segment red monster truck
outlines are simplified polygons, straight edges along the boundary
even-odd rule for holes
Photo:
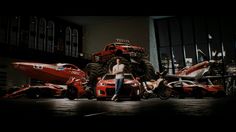
[[[100,62],[104,63],[111,59],[112,57],[117,56],[123,56],[127,59],[139,58],[145,56],[145,52],[144,48],[137,46],[133,44],[131,45],[129,41],[130,40],[126,40],[116,39],[116,41],[108,44],[108,46],[107,44],[103,50],[92,55],[92,61],[100,63]]]
[[[131,73],[136,77],[140,77],[142,82],[142,78],[143,79],[147,80],[156,79],[155,71],[151,63],[149,62],[147,54],[145,52],[144,48],[131,43],[129,40],[117,39],[115,41],[108,44],[105,47],[102,51],[93,54],[92,57],[92,63],[87,64],[86,68],[89,79],[88,85],[92,86],[91,87],[91,88],[95,88],[97,81],[97,77],[101,77],[102,76],[106,73],[110,73],[112,69],[112,68],[116,63],[116,59],[117,57],[121,58],[121,62],[126,65],[125,66],[125,73]]]

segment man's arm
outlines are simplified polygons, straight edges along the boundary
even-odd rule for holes
[[[117,74],[124,72],[120,70],[114,70],[113,73],[114,75]]]
[[[113,66],[112,73],[114,76],[116,73],[116,71],[115,66]]]
[[[113,74],[117,74],[125,72],[124,71],[124,65],[121,65],[123,66],[119,69],[113,69]]]

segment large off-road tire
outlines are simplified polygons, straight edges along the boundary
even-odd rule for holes
[[[155,74],[155,70],[152,64],[146,59],[141,59],[138,65],[137,64],[135,65],[136,64],[132,65],[136,68],[132,68],[136,70],[133,71],[133,73],[135,76],[139,76],[142,77],[143,82],[144,81],[155,80],[157,79],[157,75]]]
[[[92,89],[87,89],[85,93],[85,96],[90,100],[94,98],[95,97],[94,92]]]
[[[71,86],[68,86],[67,91],[67,93],[66,94],[68,99],[73,100],[77,98],[78,96],[78,91],[75,87]]]
[[[88,76],[88,78],[89,80],[87,85],[93,88],[97,85],[95,84],[99,81],[97,79],[99,78],[97,77],[102,77],[106,72],[106,71],[102,66],[101,64],[97,63],[89,63],[88,65],[87,63],[86,69]]]
[[[116,65],[116,59],[119,58],[120,58],[120,62],[125,65],[124,72],[127,73],[131,73],[132,71],[132,66],[130,62],[131,61],[129,61],[123,57],[119,57],[121,56],[117,57],[114,57],[109,60],[108,61],[106,64],[107,73],[112,73],[113,66]]]

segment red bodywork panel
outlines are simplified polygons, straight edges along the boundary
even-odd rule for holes
[[[190,95],[191,95],[194,89],[196,88],[200,88],[204,94],[213,95],[220,91],[224,91],[224,86],[222,85],[214,85],[202,84],[192,81],[186,80],[182,80],[182,84],[181,88],[185,94]],[[175,82],[168,83],[168,85],[175,89],[176,89],[174,85],[177,83],[179,83],[179,81],[173,81]]]
[[[6,94],[6,95],[2,97],[5,98],[15,98],[23,96],[27,94],[27,90],[28,91],[31,89],[39,89],[40,91],[41,92],[37,94],[50,92],[51,96],[59,97],[63,97],[65,95],[62,95],[66,92],[66,88],[65,88],[61,86],[49,83],[45,83],[44,85],[32,86],[28,85],[24,85],[17,90],[11,93]]]
[[[24,73],[32,78],[40,80],[44,82],[48,82],[58,84],[65,84],[68,86],[73,86],[78,90],[78,94],[80,95],[85,93],[85,88],[83,84],[84,84],[87,82],[86,77],[86,73],[78,68],[78,67],[72,64],[65,63],[49,64],[40,63],[26,62],[15,62],[13,63],[12,63],[14,68]],[[21,89],[21,91],[24,91],[30,88],[23,88],[25,89]]]
[[[177,76],[180,76],[183,75],[181,76],[188,75],[186,76],[191,75],[193,76],[194,75],[198,76],[195,74],[201,74],[200,71],[200,70],[204,70],[203,69],[208,67],[209,66],[209,62],[208,61],[204,61],[200,63],[199,63],[188,68],[187,67],[182,69],[177,72],[176,73]]]
[[[219,91],[224,91],[224,86],[222,85],[203,85],[206,90],[207,88],[207,91],[214,94],[215,93]]]
[[[78,96],[81,96],[85,94],[86,92],[84,85],[86,82],[86,80],[82,79],[77,79],[74,77],[72,77],[66,82],[67,86],[72,86],[76,88],[78,93]]]
[[[200,63],[199,63],[188,68],[181,69],[181,70],[176,73],[176,75],[187,75],[197,70],[208,67],[209,66],[209,62],[208,61],[204,61]]]
[[[70,64],[63,63],[53,64],[36,63],[28,62],[14,62],[16,63],[12,63],[14,68],[24,73],[32,78],[34,78],[45,82],[58,83],[64,84],[68,81],[70,77],[81,78],[85,78],[86,76],[85,72],[84,72],[74,65]]]

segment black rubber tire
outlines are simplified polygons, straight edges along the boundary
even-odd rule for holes
[[[142,95],[140,96],[144,99],[147,99],[151,97],[151,93],[149,93],[145,91],[144,91]]]
[[[176,94],[179,99],[182,99],[186,98],[187,94],[184,92],[182,83],[180,82],[176,82],[173,86],[173,90],[176,91]]]
[[[40,89],[36,88],[31,88],[27,90],[26,95],[27,97],[32,99],[36,99],[40,98],[41,94],[40,93]]]
[[[85,94],[88,99],[90,100],[94,98],[95,97],[94,93],[91,89],[87,89],[86,92],[86,94]]]
[[[175,87],[174,89],[177,93],[177,97],[180,99],[182,99],[186,98],[187,95],[184,91],[182,87]]]
[[[94,89],[94,86],[95,88],[97,82],[98,82],[97,78],[100,77],[102,77],[106,72],[106,71],[102,66],[101,64],[97,63],[90,63],[86,65],[86,69],[88,76],[88,80],[89,80],[87,85],[93,88],[92,89]]]
[[[154,79],[152,80],[156,80],[157,78],[157,74],[156,76],[155,70],[152,64],[146,59],[141,59],[139,66],[139,69],[141,69],[138,74],[141,74],[136,76],[142,76],[143,78],[143,80],[148,81]]]
[[[170,98],[172,94],[172,92],[171,88],[170,88],[166,86],[165,86],[163,90],[159,93],[159,98],[162,100],[166,100]]]
[[[71,86],[68,86],[66,94],[68,99],[70,100],[74,100],[74,99],[78,98],[78,91],[75,87]]]
[[[195,88],[194,88],[192,92],[193,96],[197,99],[199,99],[203,98],[203,92],[202,88],[197,87]]]

